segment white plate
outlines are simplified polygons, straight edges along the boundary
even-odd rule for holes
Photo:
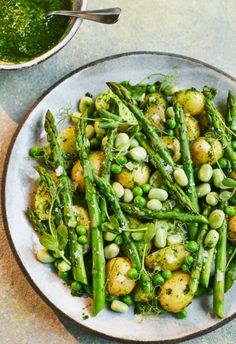
[[[25,214],[32,189],[32,177],[34,161],[28,159],[28,149],[39,142],[43,127],[43,120],[45,112],[49,109],[55,114],[67,105],[76,110],[78,101],[83,94],[88,91],[95,96],[100,91],[106,88],[105,81],[113,81],[120,82],[128,79],[133,83],[141,81],[145,76],[158,72],[175,75],[180,88],[196,87],[201,89],[205,85],[215,87],[219,90],[215,101],[221,102],[226,100],[228,88],[236,92],[236,80],[228,75],[202,62],[181,56],[165,53],[143,52],[120,55],[106,58],[87,65],[73,72],[51,88],[37,103],[24,118],[12,142],[9,152],[5,170],[5,188],[3,198],[5,209],[6,228],[11,246],[24,273],[35,289],[51,307],[60,311],[70,319],[102,335],[118,339],[145,342],[181,341],[210,331],[222,325],[236,316],[236,301],[234,297],[236,290],[236,286],[226,294],[225,301],[226,318],[221,320],[211,314],[212,305],[211,301],[212,297],[207,297],[195,299],[188,309],[188,317],[184,320],[179,320],[170,315],[155,317],[143,317],[135,316],[132,312],[122,315],[114,313],[106,309],[94,318],[90,316],[87,320],[83,320],[83,314],[89,314],[89,308],[85,306],[91,302],[87,299],[71,297],[69,288],[51,271],[49,266],[39,263],[35,258],[34,253],[38,244],[38,237],[27,220]]]

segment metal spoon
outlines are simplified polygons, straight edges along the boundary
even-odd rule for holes
[[[111,8],[95,10],[83,11],[76,11],[60,10],[52,11],[47,14],[47,18],[55,15],[63,16],[67,16],[78,17],[84,19],[101,23],[106,24],[113,24],[117,22],[121,13],[121,9],[117,7],[113,8]]]

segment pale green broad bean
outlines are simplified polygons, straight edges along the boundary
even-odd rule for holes
[[[219,197],[217,193],[215,192],[209,192],[206,196],[206,203],[212,206],[218,205],[217,204],[219,200]]]
[[[183,187],[188,185],[188,179],[186,175],[184,170],[181,168],[176,168],[173,173],[174,178],[177,184]]]
[[[106,259],[111,259],[115,257],[119,254],[120,249],[118,245],[114,243],[112,243],[110,244],[106,246],[105,246],[104,250],[104,254]]]
[[[124,188],[120,183],[116,182],[115,181],[112,185],[113,190],[118,198],[121,198],[124,194]]]
[[[103,235],[104,240],[111,242],[112,241],[116,238],[116,234],[111,232],[105,232]]]
[[[170,234],[172,235],[168,235],[167,240],[167,244],[168,246],[176,244],[182,243],[183,239],[182,235],[178,234]]]
[[[122,197],[123,202],[128,203],[132,202],[133,198],[134,198],[133,195],[132,191],[130,189],[126,188],[124,188],[124,193]]]
[[[119,133],[116,138],[115,143],[115,148],[119,151],[123,152],[128,150],[130,146],[130,141],[129,136],[125,133]]]
[[[204,197],[211,192],[211,185],[208,183],[203,183],[201,184],[196,187],[197,195],[200,198]]]
[[[137,146],[139,147],[132,148],[129,152],[129,156],[135,161],[140,161],[138,162],[145,161],[146,157],[147,157],[147,153],[145,149],[143,147]]]
[[[166,246],[167,240],[167,230],[161,226],[156,229],[156,234],[155,234],[153,242],[156,248],[164,248]]]
[[[222,210],[218,209],[216,209],[211,212],[208,219],[209,223],[209,226],[213,229],[217,229],[221,227],[225,218],[225,214]]]
[[[198,175],[198,179],[203,182],[207,182],[210,181],[211,178],[213,174],[213,169],[211,165],[206,163],[206,164],[201,165],[200,169],[199,167]]]
[[[62,261],[57,265],[57,269],[62,272],[65,272],[71,270],[71,265],[70,265],[65,261],[64,260]]]
[[[219,234],[215,229],[211,229],[207,234],[204,241],[205,246],[210,248],[215,247],[219,239]]]
[[[41,248],[37,251],[36,256],[39,261],[43,263],[51,263],[55,261],[55,259],[47,250],[47,249],[43,247],[44,248]]]
[[[160,188],[153,188],[149,191],[148,198],[151,199],[156,199],[160,201],[164,201],[168,199],[168,193],[164,190]]]
[[[92,139],[95,134],[95,130],[93,126],[94,125],[90,125],[90,124],[86,126],[86,136],[89,140]]]
[[[148,201],[146,205],[147,208],[154,211],[158,211],[161,210],[162,206],[162,203],[157,199],[152,199]]]
[[[110,307],[111,307],[112,310],[119,313],[127,313],[129,308],[128,305],[121,301],[117,300],[113,300]]]

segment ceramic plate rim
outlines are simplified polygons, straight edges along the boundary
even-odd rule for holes
[[[178,343],[198,337],[213,331],[221,327],[236,318],[236,312],[214,325],[207,328],[182,337],[178,337],[177,339],[168,339],[153,341],[141,341],[118,338],[114,336],[108,335],[91,328],[85,324],[81,324],[58,308],[40,289],[32,279],[29,273],[21,260],[13,241],[8,223],[6,207],[6,199],[5,195],[6,191],[6,180],[8,168],[8,164],[15,141],[22,127],[36,106],[55,88],[65,80],[84,70],[104,62],[121,58],[126,56],[139,55],[153,55],[177,58],[195,63],[207,68],[218,73],[236,83],[236,78],[225,72],[224,71],[198,59],[179,54],[166,52],[150,51],[135,51],[133,52],[128,52],[107,56],[84,65],[72,71],[64,76],[50,87],[32,104],[18,125],[14,133],[9,146],[4,163],[2,178],[2,190],[1,194],[2,214],[4,227],[9,245],[20,268],[29,283],[46,304],[50,306],[57,316],[62,315],[78,327],[81,327],[92,333],[114,341],[121,342],[132,343],[136,342],[143,343],[156,343],[165,344]]]

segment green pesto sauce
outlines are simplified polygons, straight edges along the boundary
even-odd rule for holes
[[[17,63],[30,60],[49,50],[58,43],[65,31],[68,24],[68,18],[56,16],[46,19],[46,14],[50,11],[54,10],[71,9],[71,4],[70,0],[0,0],[0,7],[1,11],[0,20],[0,61],[15,63]]]

